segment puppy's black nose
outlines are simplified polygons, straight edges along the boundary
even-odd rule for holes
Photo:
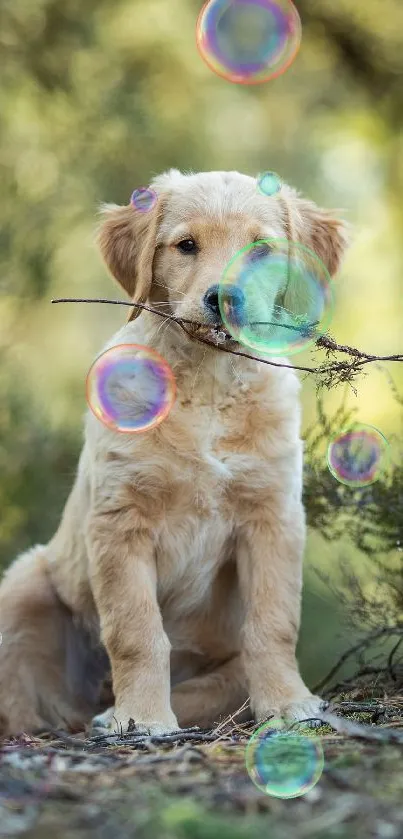
[[[204,306],[208,309],[209,313],[213,314],[216,318],[220,318],[219,299],[218,292],[219,286],[216,284],[210,287],[206,292],[203,299]]]
[[[230,308],[239,312],[245,304],[244,295],[241,289],[229,284],[225,284],[222,288],[221,301],[225,308],[231,307]],[[219,288],[218,283],[210,287],[205,294],[203,300],[204,305],[212,315],[221,320],[221,315],[219,303]]]

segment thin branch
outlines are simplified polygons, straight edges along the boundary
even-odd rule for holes
[[[369,647],[372,642],[377,640],[382,637],[397,635],[403,635],[403,627],[383,627],[369,634],[366,638],[362,640],[342,654],[336,663],[328,673],[313,689],[314,693],[321,690],[333,677],[343,664],[353,655],[360,651]]]
[[[57,298],[51,300],[52,304],[57,303],[75,302],[84,303],[110,303],[114,305],[124,305],[141,309],[152,313],[164,318],[166,320],[170,320],[178,324],[192,340],[196,340],[213,348],[239,356],[255,360],[268,365],[276,367],[287,367],[291,369],[297,369],[306,372],[315,372],[315,368],[281,364],[271,361],[239,351],[231,350],[194,334],[190,333],[184,326],[184,324],[205,328],[209,326],[214,327],[214,324],[210,324],[182,318],[178,318],[172,315],[167,315],[152,308],[144,304],[101,298]]]
[[[399,648],[403,642],[403,630],[402,633],[402,637],[400,637],[392,649],[389,655],[387,665],[389,673],[393,681],[397,682],[397,677],[394,671],[394,658]]]
[[[316,367],[280,363],[241,351],[228,348],[217,344],[189,331],[184,324],[206,328],[209,324],[165,314],[147,305],[125,301],[102,298],[57,298],[50,301],[54,303],[95,303],[127,306],[133,308],[145,310],[165,319],[177,323],[190,338],[219,351],[246,358],[275,367],[286,368],[314,374],[322,378],[322,384],[328,387],[341,382],[351,382],[352,378],[367,364],[382,361],[403,361],[403,353],[382,356],[371,354],[346,345],[339,344],[327,335],[323,335],[316,339],[315,344],[317,348],[326,350],[327,356],[331,353],[341,353],[351,356],[352,361],[335,360],[326,362]]]
[[[340,717],[331,712],[319,713],[317,718],[323,722],[331,726],[337,733],[351,737],[368,741],[375,741],[385,743],[390,743],[403,744],[403,736],[402,732],[385,726],[380,726],[376,728],[373,726],[357,723],[343,717]]]
[[[265,364],[275,367],[281,367],[299,370],[305,372],[315,372],[314,368],[278,363],[264,359],[239,351],[229,349],[222,346],[217,346],[210,341],[201,337],[202,336],[192,335],[178,318],[177,323],[191,339],[195,339],[199,342],[231,354],[242,357],[258,361]]]
[[[403,361],[403,353],[389,355],[385,356],[381,356],[370,354],[347,345],[342,345],[338,344],[327,335],[322,335],[316,341],[316,346],[321,347],[334,352],[342,352],[350,355],[356,358],[362,359],[362,364],[374,361]]]

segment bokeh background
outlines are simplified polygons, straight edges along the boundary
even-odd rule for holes
[[[214,75],[200,59],[195,43],[195,24],[201,3],[189,0],[2,0],[0,14],[0,162],[1,172],[0,231],[0,566],[6,566],[17,552],[52,535],[72,483],[82,439],[82,419],[85,409],[84,382],[89,365],[106,340],[123,322],[126,313],[117,307],[50,304],[53,296],[118,296],[93,243],[99,202],[127,203],[134,187],[145,185],[153,175],[171,166],[186,170],[237,169],[253,175],[271,168],[322,206],[340,208],[353,227],[352,245],[336,284],[337,306],[330,333],[338,340],[378,354],[403,351],[403,228],[403,5],[400,0],[370,0],[354,4],[347,0],[296,0],[303,24],[302,46],[296,61],[282,77],[257,87],[236,86]],[[343,607],[311,570],[316,566],[336,578],[340,557],[358,566],[365,560],[345,541],[325,542],[314,528],[308,544],[301,655],[303,670],[311,682],[324,673],[352,636],[346,632]],[[361,422],[371,423],[392,438],[400,433],[400,417],[384,370],[371,365],[357,383],[357,392],[332,389],[324,398],[325,409],[331,414],[344,397]],[[303,385],[304,426],[315,422],[316,384],[306,378]],[[402,372],[389,366],[398,386],[402,384]]]

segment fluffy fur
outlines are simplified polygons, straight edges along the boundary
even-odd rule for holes
[[[0,588],[0,713],[5,733],[62,725],[80,729],[100,709],[101,689],[110,667],[115,705],[98,718],[98,724],[126,729],[131,718],[142,731],[165,732],[192,724],[209,725],[240,707],[248,697],[256,721],[273,713],[300,719],[313,715],[321,703],[302,682],[294,655],[299,627],[305,521],[301,500],[302,460],[298,380],[292,370],[275,368],[219,351],[189,338],[176,324],[146,312],[137,318],[134,312],[108,345],[134,342],[155,347],[171,365],[177,381],[177,401],[167,420],[146,434],[122,435],[106,428],[88,411],[85,427],[85,441],[74,485],[55,536],[47,546],[37,546],[18,558],[6,573]],[[145,214],[128,207],[106,206],[99,236],[100,249],[112,274],[134,301],[149,301],[165,313],[199,321],[214,329],[214,320],[202,301],[205,293],[218,280],[232,255],[253,240],[275,235],[299,241],[314,249],[334,275],[346,245],[343,224],[286,186],[276,198],[259,195],[255,179],[232,171],[184,175],[173,169],[150,184],[159,197],[154,209]],[[176,244],[191,236],[198,244],[198,254],[181,253]]]

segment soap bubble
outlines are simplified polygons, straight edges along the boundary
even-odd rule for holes
[[[290,66],[298,51],[301,39],[301,22],[297,11],[291,0],[209,0],[202,9],[199,15],[196,27],[196,41],[199,53],[210,69],[228,81],[241,84],[258,84],[275,78],[281,74]]]
[[[314,252],[299,243],[279,238],[268,238],[246,246],[233,257],[227,266],[219,284],[219,305],[223,324],[235,340],[252,350],[271,355],[290,355],[305,349],[328,329],[333,311],[332,283],[327,269]]]
[[[157,199],[157,195],[154,191],[149,188],[142,187],[134,190],[131,196],[130,202],[133,207],[139,211],[144,213],[152,210],[156,203]]]
[[[246,748],[246,766],[249,776],[258,789],[271,796],[283,799],[295,798],[303,795],[312,789],[319,780],[323,770],[324,762],[323,748],[318,737],[313,735],[305,736],[298,731],[286,727],[283,720],[269,720],[258,729],[252,736]]]
[[[350,427],[339,432],[330,442],[327,451],[327,461],[330,472],[340,482],[351,487],[362,487],[372,484],[380,477],[386,466],[388,455],[389,443],[382,433],[374,427],[366,424],[355,423]]]
[[[134,433],[150,430],[162,422],[168,415],[175,401],[176,389],[175,379],[171,369],[165,360],[152,348],[135,344],[121,344],[108,349],[96,359],[87,376],[86,393],[89,406],[97,418],[109,428],[124,433]]]
[[[259,176],[257,184],[259,190],[263,195],[270,196],[277,194],[281,190],[282,182],[278,175],[272,171],[268,171]]]

